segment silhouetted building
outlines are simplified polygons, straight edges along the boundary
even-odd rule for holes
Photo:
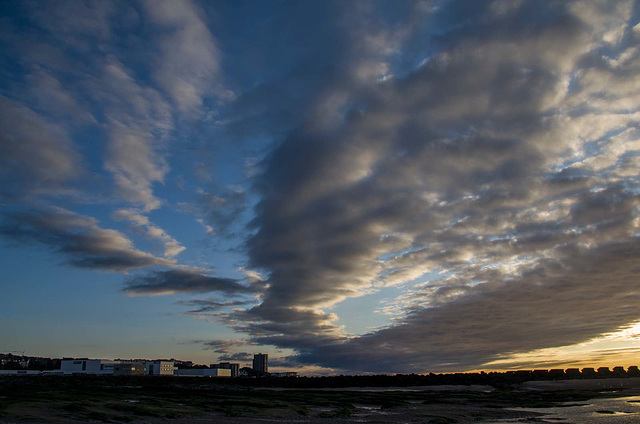
[[[64,374],[113,374],[115,365],[119,363],[118,361],[103,360],[95,359],[82,358],[80,359],[63,359],[61,362],[61,366],[60,371]]]
[[[534,370],[532,371],[532,375],[537,378],[544,377],[545,377],[548,375],[549,371],[545,369],[537,369],[539,370]]]
[[[129,362],[127,363],[123,363],[115,364],[113,368],[113,375],[143,376],[146,372],[146,367],[144,362]]]
[[[35,370],[0,370],[0,375],[41,375],[43,371]]]
[[[567,377],[579,377],[581,374],[579,369],[577,368],[567,368],[565,372]]]
[[[267,354],[257,353],[259,354],[254,354],[253,363],[253,370],[261,372],[268,373],[268,354]]]
[[[640,371],[638,367],[639,366],[629,366],[627,371],[628,375],[636,376],[640,375]]]
[[[215,369],[227,369],[231,370],[231,377],[238,377],[239,375],[239,363],[222,362],[218,364],[212,364],[211,363],[210,368]]]
[[[174,361],[165,361],[158,360],[154,361],[146,361],[145,366],[146,364],[146,375],[173,375],[176,369]]]
[[[597,370],[597,374],[602,376],[603,375],[610,375],[611,373],[610,369],[607,367],[599,367]]]
[[[625,368],[621,366],[617,366],[613,368],[612,371],[615,375],[621,376],[625,376],[626,374]]]
[[[174,375],[181,377],[231,377],[231,369],[220,369],[198,368],[191,368],[189,369],[178,369],[174,371]]]
[[[563,378],[565,375],[565,371],[562,369],[550,369],[548,373],[550,377],[557,378]]]
[[[583,376],[593,376],[597,375],[595,369],[593,368],[583,368],[581,371]]]

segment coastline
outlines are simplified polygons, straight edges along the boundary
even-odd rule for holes
[[[224,424],[267,423],[429,423],[433,424],[478,423],[553,422],[542,419],[575,408],[578,413],[588,413],[596,423],[606,414],[615,415],[616,423],[637,422],[640,417],[640,378],[538,381],[527,382],[509,389],[478,385],[458,385],[391,387],[358,387],[313,389],[251,388],[216,385],[213,379],[129,379],[70,377],[38,378],[25,377],[18,379],[0,379],[0,424],[18,423],[29,424],[143,423],[199,424],[214,423]]]

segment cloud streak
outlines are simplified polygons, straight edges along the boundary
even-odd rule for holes
[[[203,342],[202,343],[207,349],[212,350],[217,353],[227,354],[233,349],[247,344],[247,340],[237,339],[224,339],[220,340],[214,340]]]
[[[199,112],[203,105],[203,98],[208,94],[217,93],[223,97],[233,97],[233,93],[222,88],[220,81],[220,53],[216,42],[205,21],[205,12],[192,1],[186,0],[177,3],[169,0],[154,1],[147,0],[142,2],[147,13],[153,23],[157,26],[160,39],[158,44],[161,52],[154,75],[159,84],[175,103],[179,111],[188,115]]]
[[[179,304],[194,308],[186,312],[186,314],[203,318],[216,318],[227,314],[230,309],[238,309],[257,302],[249,300],[230,300],[208,299],[191,299],[193,300],[179,302]]]
[[[33,110],[6,97],[0,95],[0,160],[2,188],[2,196],[11,198],[45,193],[63,192],[67,182],[80,175],[80,156],[73,149],[67,133],[63,127],[47,120]]]
[[[245,295],[258,293],[261,287],[242,285],[238,280],[227,278],[212,277],[204,274],[196,270],[184,269],[172,269],[165,271],[154,271],[146,275],[134,277],[127,281],[126,286],[122,291],[129,295],[164,295],[178,293],[201,293],[218,292],[228,295]]]
[[[164,246],[164,257],[174,257],[186,249],[181,244],[160,228],[150,223],[149,218],[133,210],[117,210],[113,215],[116,220],[126,220],[136,227],[142,229],[147,237],[161,241]]]
[[[0,226],[0,235],[12,242],[24,244],[35,244],[44,246],[67,257],[67,263],[76,267],[122,272],[156,265],[165,266],[174,265],[173,261],[155,257],[145,252],[135,249],[131,241],[118,231],[100,228],[96,219],[84,216],[59,208],[38,209],[24,211],[4,212]]]

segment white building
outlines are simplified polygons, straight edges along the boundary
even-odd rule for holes
[[[0,370],[0,375],[38,375],[42,374],[42,371],[36,370]]]
[[[114,364],[114,370],[113,375],[123,376],[144,376],[146,373],[146,367],[144,361],[123,361],[120,363]]]
[[[239,376],[239,363],[221,362],[222,363],[214,364],[210,364],[210,368],[230,369],[231,371],[231,377],[235,378]]]
[[[146,361],[146,375],[174,375],[174,371],[178,369],[174,365],[174,361],[161,361],[158,360],[154,361]]]
[[[174,371],[174,375],[178,376],[193,377],[231,377],[231,369],[219,369],[221,368],[213,369],[195,369],[178,369]]]
[[[119,361],[106,360],[100,359],[85,359],[63,359],[61,362],[61,366],[60,370],[64,375],[75,374],[85,374],[108,375],[112,375],[114,371],[114,365],[120,363]]]

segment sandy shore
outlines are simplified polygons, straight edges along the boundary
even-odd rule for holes
[[[453,423],[468,424],[489,421],[516,419],[530,419],[541,415],[535,412],[504,409],[489,409],[481,406],[467,405],[433,404],[431,405],[413,405],[409,407],[395,410],[379,410],[375,405],[360,407],[351,417],[337,418],[303,417],[284,414],[280,417],[268,418],[244,417],[228,417],[216,415],[203,416],[195,418],[184,418],[172,420],[170,424],[237,424],[260,423],[361,423],[384,424],[423,423],[444,424]],[[168,421],[158,420],[140,421],[150,424],[157,424]]]
[[[146,387],[133,385],[104,386],[101,380],[79,379],[72,385],[53,387],[40,380],[18,380],[26,385],[14,385],[0,397],[0,424],[83,424],[100,422],[142,424],[208,424],[283,423],[416,423],[431,424],[472,423],[501,424],[525,422],[553,423],[548,410],[575,407],[587,411],[590,406],[593,410],[589,423],[607,419],[612,423],[640,422],[640,378],[613,378],[581,380],[538,381],[527,382],[512,390],[496,389],[490,386],[476,386],[366,387],[319,390],[222,390],[214,388],[166,385]],[[67,383],[71,380],[54,380],[60,384]],[[583,423],[569,419],[567,423]],[[75,385],[86,384],[80,389]]]

